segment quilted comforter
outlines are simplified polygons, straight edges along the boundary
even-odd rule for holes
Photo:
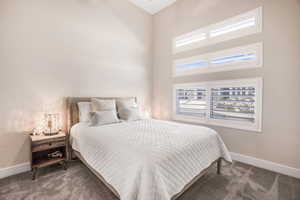
[[[166,121],[154,120],[138,120],[140,121],[125,122],[95,127],[90,127],[84,123],[79,123],[72,127],[71,132],[71,144],[73,149],[79,152],[86,162],[104,178],[106,182],[112,186],[118,193],[122,200],[169,200],[178,193],[195,177],[203,170],[220,157],[231,162],[231,158],[227,149],[219,135],[213,130],[207,127],[190,125]]]

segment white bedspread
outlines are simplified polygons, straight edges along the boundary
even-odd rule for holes
[[[231,158],[228,151],[219,135],[212,129],[200,126],[195,126],[172,122],[156,120],[142,120],[133,122],[126,122],[96,127],[88,127],[86,124],[80,123],[74,126],[71,131],[71,144],[74,150],[78,151],[92,168],[101,174],[106,181],[118,192],[122,200],[169,200],[178,193],[197,175],[214,161],[221,157],[230,162]]]

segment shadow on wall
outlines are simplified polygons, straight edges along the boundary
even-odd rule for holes
[[[151,32],[151,30],[148,30],[148,24],[144,24],[144,28],[141,28],[136,25],[141,23],[145,18],[149,17],[149,23],[151,23],[151,19],[147,13],[141,10],[130,3],[129,2],[129,5],[127,1],[114,0],[104,0],[106,3],[110,8],[110,9],[118,19],[124,23],[126,28],[131,32],[133,32],[133,33],[138,40],[140,44],[145,44],[150,39],[151,35],[150,33],[148,34],[144,34],[147,32]],[[140,17],[136,16],[137,12],[135,11],[140,10]],[[149,36],[149,38],[145,38],[145,36]]]
[[[38,127],[43,119],[45,113],[60,113],[61,123],[62,130],[66,130],[66,98],[62,97],[52,101],[48,101],[44,103],[40,101],[40,105],[36,105],[35,111],[30,110],[24,107],[19,110],[15,110],[11,112],[8,118],[14,120],[9,120],[9,124],[3,124],[7,126],[2,128],[0,131],[2,139],[0,141],[0,168],[3,168],[15,165],[21,163],[29,162],[30,158],[30,142],[29,135],[33,129]],[[36,111],[38,107],[42,110]]]
[[[149,23],[151,23],[151,19],[150,14],[148,14],[140,9],[136,7],[129,2],[128,1],[112,0],[77,0],[81,5],[88,6],[95,6],[95,5],[108,7],[111,12],[118,20],[120,22],[123,24],[125,29],[134,34],[135,38],[139,41],[140,44],[145,44],[150,37],[149,38],[145,38],[145,32],[149,32],[152,30],[147,30],[148,25],[146,23],[143,30],[141,27],[135,26],[146,19],[145,18],[149,17]],[[136,16],[138,9],[140,12],[140,17]]]
[[[25,137],[23,141],[21,141],[20,147],[22,147],[17,149],[19,149],[19,153],[18,151],[17,155],[22,155],[23,153],[23,158],[25,162],[29,160],[30,160],[31,154],[30,144],[29,133],[27,132],[23,132],[18,134],[24,134]],[[18,160],[12,160],[11,163],[18,163]],[[11,157],[14,158],[16,157]]]
[[[6,140],[1,140],[0,143],[0,157],[1,155],[0,164],[0,168],[11,167],[9,166],[15,165],[21,163],[29,162],[30,158],[30,145],[29,132],[8,132],[1,136],[6,138],[4,139]]]
[[[188,9],[185,9],[184,7],[187,3],[183,1],[179,1],[176,5],[177,11],[183,11],[183,10],[187,12],[191,12],[193,15],[197,16],[198,13],[212,12],[211,11],[221,0],[189,0],[194,2],[193,4],[195,5],[192,10]]]
[[[60,117],[60,126],[64,128],[65,106],[65,99],[61,97],[56,98],[47,98],[41,99],[40,97],[38,101],[31,103],[20,104],[16,103],[14,107],[7,113],[6,118],[8,119],[6,123],[3,123],[4,127],[2,127],[2,133],[7,133],[11,132],[13,133],[22,131],[29,132],[36,128],[37,128],[43,125],[44,121],[45,114],[49,114],[58,113]]]

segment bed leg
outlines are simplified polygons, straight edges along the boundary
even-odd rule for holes
[[[217,162],[217,174],[220,175],[221,174],[222,160],[220,157]]]

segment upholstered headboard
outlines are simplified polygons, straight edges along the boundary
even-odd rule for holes
[[[72,126],[79,122],[79,117],[78,102],[91,102],[91,100],[92,98],[105,99],[113,99],[117,100],[120,99],[124,99],[135,98],[135,101],[137,101],[137,99],[136,97],[68,97],[66,101],[67,107],[67,133],[69,133]]]

